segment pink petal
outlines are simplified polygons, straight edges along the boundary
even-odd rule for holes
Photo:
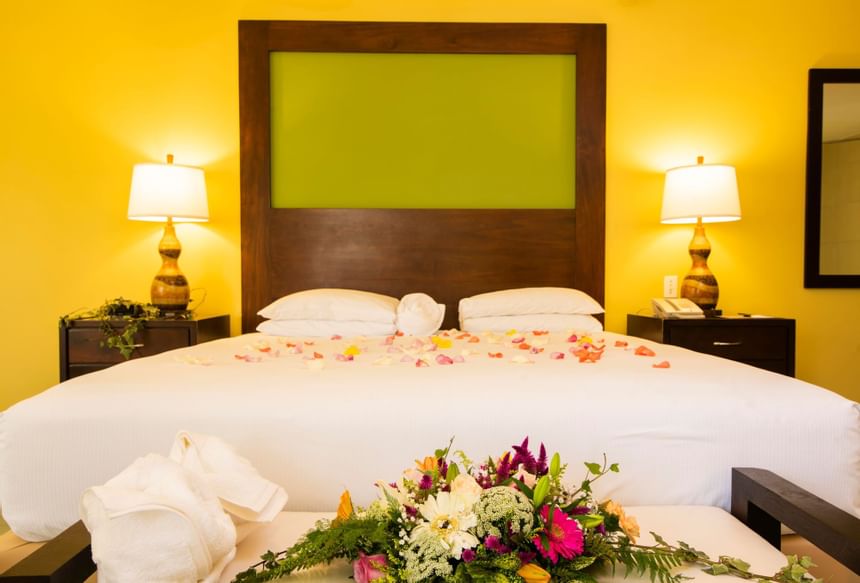
[[[551,353],[550,358],[554,360],[561,360],[565,358],[565,356],[563,352],[555,352]]]
[[[453,359],[448,356],[444,354],[438,354],[435,359],[438,365],[449,365],[454,363]]]

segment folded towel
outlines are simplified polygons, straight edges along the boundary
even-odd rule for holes
[[[424,293],[413,293],[403,296],[398,304],[396,314],[396,321],[397,329],[405,334],[423,336],[432,334],[439,330],[445,315],[445,305],[439,304],[430,296]]]
[[[262,477],[248,460],[237,454],[229,444],[213,436],[182,431],[177,434],[169,458],[202,477],[209,485],[220,500],[225,511],[230,514],[239,529],[239,541],[248,534],[249,523],[269,522],[282,511],[289,497],[282,487]]]
[[[173,461],[155,454],[150,454],[138,460],[104,485],[90,488],[84,492],[80,505],[80,515],[92,538],[92,553],[99,570],[99,582],[104,583],[120,582],[127,583],[190,583],[216,581],[224,567],[235,556],[236,531],[232,522],[223,511],[216,495],[204,479]]]

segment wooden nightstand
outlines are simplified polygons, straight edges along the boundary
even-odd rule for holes
[[[790,376],[794,376],[795,366],[795,320],[780,318],[731,318],[719,317],[699,319],[661,319],[655,316],[627,314],[627,334],[662,343],[670,344],[737,361]]]
[[[69,321],[67,325],[60,325],[60,381],[107,368],[126,360],[118,350],[99,346],[104,338],[99,320],[78,319]],[[144,330],[136,337],[138,343],[143,345],[133,351],[132,358],[154,355],[172,349],[190,346],[210,340],[228,337],[230,333],[230,318],[228,314],[190,319],[162,319],[146,321]]]

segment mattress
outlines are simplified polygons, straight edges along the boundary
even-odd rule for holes
[[[151,452],[167,453],[178,430],[214,434],[229,442],[266,477],[282,485],[289,494],[289,511],[331,511],[344,487],[351,489],[358,504],[370,502],[377,479],[393,479],[414,459],[454,441],[454,450],[496,455],[528,436],[533,447],[542,441],[570,465],[567,476],[575,481],[584,461],[602,461],[604,455],[622,469],[595,484],[597,494],[631,505],[703,505],[729,508],[731,467],[748,466],[766,468],[860,517],[860,406],[838,395],[799,380],[688,350],[609,333],[587,338],[556,334],[513,336],[500,335],[296,340],[251,334],[202,344],[132,361],[68,381],[11,407],[0,415],[0,509],[13,531],[26,540],[48,540],[78,519],[78,499],[85,488],[105,482],[138,457]]]

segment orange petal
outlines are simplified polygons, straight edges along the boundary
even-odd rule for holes
[[[344,490],[340,497],[339,505],[337,511],[337,520],[346,520],[352,516],[354,511],[350,495],[348,490]]]
[[[635,354],[641,356],[655,356],[655,352],[643,345],[639,345],[635,350]]]
[[[656,368],[665,369],[670,368],[671,364],[667,361],[662,361],[662,362],[655,364],[652,365],[652,368]]]
[[[626,347],[628,346],[628,342],[624,341],[617,340],[614,344],[615,347]]]
[[[528,583],[548,583],[551,577],[548,572],[533,563],[523,565],[516,573]]]

